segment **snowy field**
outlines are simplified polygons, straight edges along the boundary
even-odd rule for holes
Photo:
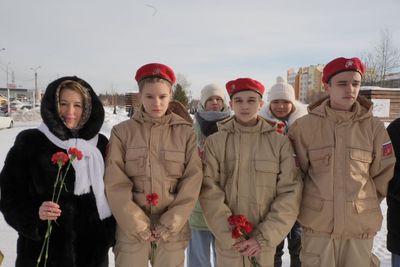
[[[20,114],[18,118],[19,121],[16,121],[13,129],[8,129],[0,130],[0,169],[2,169],[6,155],[13,143],[17,134],[24,129],[35,128],[40,124],[40,116],[28,114]],[[2,267],[10,267],[14,266],[16,254],[16,245],[17,233],[6,224],[2,215],[0,213],[0,250],[4,253],[5,257]],[[384,215],[384,220],[381,231],[377,235],[375,238],[374,247],[374,253],[378,256],[381,261],[381,267],[390,267],[390,255],[386,248],[386,236],[387,232],[386,227],[386,201],[384,200],[381,205]],[[106,109],[106,117],[101,132],[108,137],[109,137],[113,125],[121,121],[128,119],[124,110],[120,110],[116,114],[112,114],[112,109]],[[283,267],[289,267],[289,259],[287,251],[285,251],[283,262]],[[110,266],[113,267],[114,265],[112,252],[110,250]]]

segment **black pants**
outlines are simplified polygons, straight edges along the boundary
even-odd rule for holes
[[[300,255],[301,245],[301,229],[300,225],[296,222],[289,233],[287,237],[288,243],[288,248],[290,256],[290,267],[301,267]],[[277,246],[274,261],[274,266],[277,267],[281,267],[282,265],[282,259],[284,244],[285,239]]]

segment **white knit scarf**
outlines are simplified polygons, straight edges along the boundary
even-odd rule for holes
[[[91,186],[96,200],[96,204],[100,219],[103,219],[111,216],[111,211],[105,196],[104,183],[103,179],[104,173],[104,161],[101,153],[97,147],[98,135],[88,141],[80,138],[74,138],[64,141],[60,139],[50,132],[47,126],[43,122],[38,128],[53,144],[63,149],[67,150],[72,147],[75,147],[83,153],[83,160],[76,160],[72,161],[72,165],[75,171],[75,176],[74,195],[80,195],[85,194],[90,192],[90,186]]]

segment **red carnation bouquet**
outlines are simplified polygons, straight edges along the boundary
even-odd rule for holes
[[[250,239],[250,235],[249,235],[253,229],[253,225],[247,220],[246,216],[242,215],[232,215],[228,217],[228,222],[232,228],[232,238],[237,239],[242,239],[246,240]],[[252,256],[248,257],[253,267],[261,267],[261,265],[257,262],[256,257]]]
[[[63,152],[57,152],[52,155],[51,159],[52,163],[58,166],[58,170],[53,190],[52,197],[51,201],[58,204],[59,198],[63,189],[66,188],[65,179],[69,169],[72,163],[75,159],[80,160],[83,158],[82,152],[76,148],[72,147],[68,149],[69,156]],[[47,266],[48,253],[50,238],[52,231],[52,221],[48,219],[47,224],[47,228],[46,232],[40,253],[38,257],[36,267],[38,267],[42,259],[43,253],[45,253],[44,258],[44,266]],[[63,175],[62,168],[68,161],[68,164]]]
[[[146,194],[146,198],[148,205],[149,203],[150,208],[153,206],[158,206],[159,196],[157,193],[152,193],[147,195]],[[156,241],[151,241],[151,252],[150,261],[152,266],[153,266],[155,254],[156,248],[157,250],[157,245]],[[152,231],[154,227],[152,221],[151,224],[151,229]],[[154,236],[153,232],[152,235],[153,236]]]

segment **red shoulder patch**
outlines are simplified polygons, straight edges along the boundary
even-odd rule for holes
[[[386,156],[391,156],[393,153],[393,147],[391,141],[387,142],[382,145],[383,156],[385,157]]]

